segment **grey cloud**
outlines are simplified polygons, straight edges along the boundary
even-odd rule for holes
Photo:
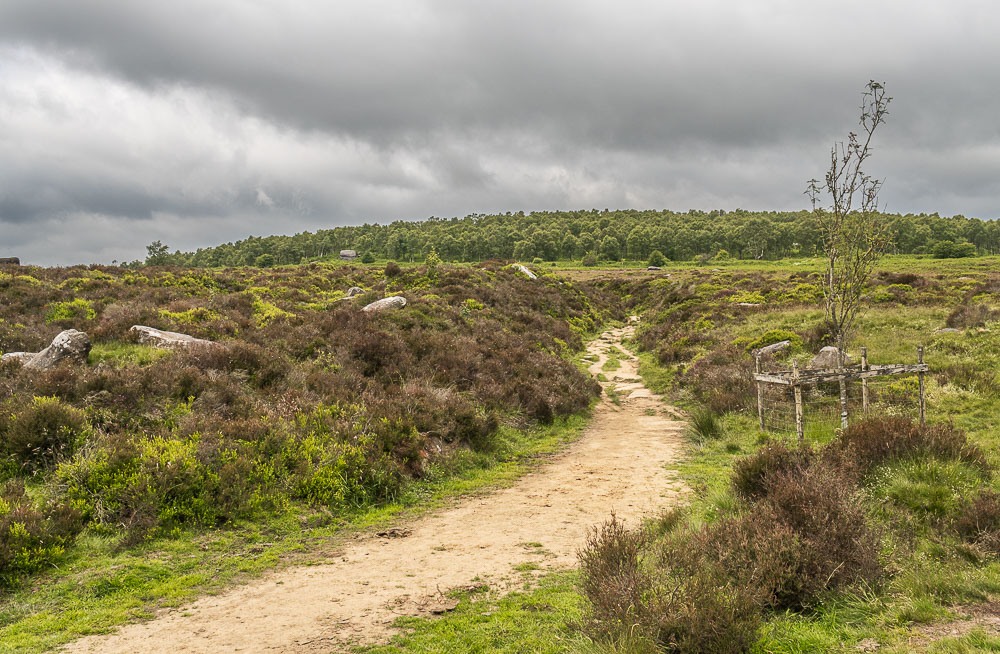
[[[1000,45],[990,31],[1000,11],[986,1],[801,3],[792,1],[668,3],[664,2],[392,0],[368,2],[196,2],[143,3],[7,0],[0,7],[0,239],[14,244],[14,232],[47,263],[132,248],[134,258],[154,237],[184,249],[255,234],[319,228],[338,224],[490,211],[623,206],[800,209],[804,179],[821,176],[830,144],[855,126],[860,89],[869,78],[885,79],[895,100],[869,171],[888,178],[884,196],[891,210],[996,216],[1000,98]],[[28,225],[58,225],[69,232],[88,229],[88,238],[38,246],[24,231]],[[116,244],[90,242],[102,219],[113,221]]]

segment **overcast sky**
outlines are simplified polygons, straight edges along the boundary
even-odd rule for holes
[[[886,179],[882,198],[888,210],[1000,217],[1000,7],[994,2],[735,0],[593,2],[588,0],[383,0],[320,2],[313,0],[3,0],[0,4],[0,256],[19,255],[25,263],[52,265],[144,258],[145,245],[156,239],[185,250],[246,237],[373,222],[515,210],[597,208],[803,209],[805,180],[823,175],[830,145],[856,127],[861,90],[869,79],[883,80],[894,99],[867,172]]]

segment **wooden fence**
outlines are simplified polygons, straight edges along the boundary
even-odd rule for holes
[[[761,430],[765,430],[764,399],[764,385],[769,384],[789,386],[794,390],[795,424],[797,436],[801,442],[804,438],[804,425],[802,391],[802,387],[822,383],[838,382],[840,389],[840,409],[841,427],[846,429],[848,422],[847,384],[852,381],[860,380],[862,385],[862,396],[863,412],[868,413],[869,407],[868,379],[885,376],[917,374],[918,378],[919,394],[919,420],[922,425],[925,421],[925,376],[930,367],[923,362],[924,347],[918,346],[917,364],[902,364],[868,365],[867,348],[861,348],[861,365],[838,368],[814,369],[799,369],[795,361],[791,370],[768,372],[762,372],[760,354],[755,359],[755,378],[757,387],[758,415]]]

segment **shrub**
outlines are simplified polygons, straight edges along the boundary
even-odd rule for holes
[[[667,539],[653,558],[643,550],[648,546],[648,536],[643,530],[628,530],[612,515],[611,520],[593,531],[580,555],[581,567],[581,589],[588,600],[589,613],[584,627],[592,636],[614,642],[643,640],[668,651],[690,653],[745,652],[754,638],[761,620],[747,591],[730,583],[719,573],[718,567],[709,565],[683,540]]]
[[[955,527],[961,537],[967,541],[978,542],[994,553],[1000,553],[1000,494],[991,489],[984,489],[967,504],[956,518]]]
[[[371,264],[375,262],[375,256],[370,251],[364,253],[361,258],[361,263],[367,264]]]
[[[595,254],[591,253],[587,253],[581,260],[581,265],[585,267],[592,267],[597,266],[598,260]]]
[[[385,268],[384,273],[387,278],[393,278],[399,276],[402,272],[402,268],[396,263],[391,261],[386,264]]]
[[[801,347],[803,340],[797,333],[788,330],[778,329],[768,331],[756,339],[749,342],[746,346],[746,351],[753,351],[772,344],[787,340],[791,341],[789,350],[796,350]]]
[[[984,327],[987,322],[995,320],[1000,316],[1000,312],[984,304],[974,304],[970,302],[963,302],[950,313],[946,320],[947,327],[964,329]]]
[[[653,250],[649,257],[648,265],[658,267],[663,266],[667,260],[663,253],[658,250]]]
[[[46,323],[82,320],[93,320],[96,316],[96,312],[90,302],[82,298],[77,298],[71,301],[54,303],[49,306],[45,319]]]
[[[14,459],[19,466],[29,471],[36,471],[50,467],[64,457],[68,457],[82,441],[87,428],[86,420],[82,412],[64,404],[56,397],[34,397],[29,405],[5,420],[0,419],[0,435],[5,453]]]
[[[870,418],[854,423],[828,446],[829,454],[839,460],[854,462],[860,472],[864,473],[889,460],[906,458],[926,454],[959,460],[969,464],[985,473],[989,473],[992,468],[983,452],[974,444],[969,442],[965,434],[949,425],[921,425],[905,417],[887,417]]]
[[[773,477],[795,471],[801,472],[812,466],[817,460],[817,455],[807,443],[799,447],[791,448],[778,441],[771,441],[753,454],[736,460],[733,467],[732,486],[738,497],[747,500],[755,500],[765,496],[769,487],[769,480]]]
[[[50,504],[39,510],[26,495],[23,483],[11,481],[0,487],[0,586],[8,588],[17,584],[23,576],[39,571],[53,564],[63,553],[66,547],[82,529],[82,521],[78,512],[64,504]]]

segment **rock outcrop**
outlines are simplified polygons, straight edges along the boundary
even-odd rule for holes
[[[406,306],[406,299],[401,296],[394,296],[375,301],[363,307],[363,311],[368,312],[375,312],[402,308]]]
[[[215,342],[181,333],[161,330],[146,326],[135,325],[129,330],[138,334],[138,339],[141,344],[170,349],[184,348],[194,346],[215,346]]]
[[[38,370],[47,370],[56,366],[64,360],[68,360],[74,363],[85,364],[91,348],[91,341],[86,333],[73,329],[69,329],[62,332],[55,337],[50,345],[35,355],[27,359],[22,359],[24,368]]]
[[[363,288],[355,286],[353,286],[348,289],[347,293],[346,298],[353,298],[361,295],[365,292]]]
[[[839,349],[833,346],[827,346],[822,348],[818,354],[809,362],[808,368],[839,368]],[[845,355],[845,364],[850,362],[850,357]]]
[[[24,352],[8,352],[0,356],[0,362],[15,361],[25,362],[36,355],[36,353]]]
[[[526,275],[531,280],[537,279],[537,275],[525,266],[521,264],[512,264],[511,268]]]
[[[757,350],[757,354],[764,355],[773,354],[786,349],[791,345],[791,340],[784,340],[762,347]]]

